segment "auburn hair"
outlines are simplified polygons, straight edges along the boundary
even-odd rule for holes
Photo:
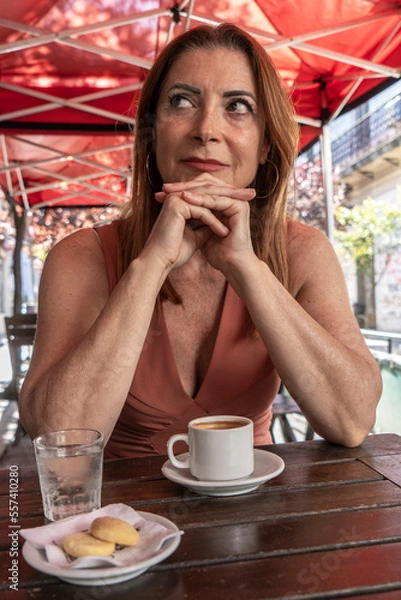
[[[160,211],[160,204],[154,199],[155,187],[161,188],[162,182],[155,166],[148,160],[153,157],[153,128],[155,123],[157,106],[162,86],[170,69],[177,59],[186,52],[200,49],[204,50],[225,49],[242,52],[248,59],[255,81],[258,105],[264,125],[264,139],[269,149],[266,164],[259,165],[253,185],[257,196],[250,202],[252,242],[256,256],[267,263],[273,273],[284,286],[288,287],[287,245],[286,241],[288,180],[298,151],[298,129],[292,103],[269,57],[260,44],[238,27],[228,23],[215,27],[205,25],[189,30],[171,41],[159,55],[144,81],[136,112],[135,142],[133,152],[133,183],[131,200],[123,207],[119,230],[122,271],[127,269],[131,261],[139,255],[143,248]],[[180,299],[168,278],[162,287],[160,298],[179,303]],[[150,167],[154,170],[150,177]]]

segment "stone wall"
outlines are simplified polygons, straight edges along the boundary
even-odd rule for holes
[[[388,331],[401,333],[401,251],[393,253],[382,278],[376,288],[376,307],[377,329],[384,331]],[[376,263],[379,269],[382,261],[378,260]]]
[[[401,250],[393,253],[383,275],[380,279],[376,289],[375,299],[376,303],[376,330],[401,333]],[[401,174],[399,170],[391,176],[379,180],[374,179],[367,183],[359,189],[353,190],[352,195],[353,204],[359,203],[370,196],[375,200],[389,202],[399,209],[401,208]],[[355,270],[339,256],[345,274],[352,303],[356,302]],[[381,273],[384,263],[384,256],[376,256],[375,270],[377,274]]]

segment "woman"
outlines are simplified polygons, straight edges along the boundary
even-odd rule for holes
[[[328,440],[348,446],[360,445],[371,429],[381,391],[381,376],[352,314],[341,270],[329,241],[316,230],[286,218],[287,183],[297,151],[297,132],[292,107],[266,54],[258,44],[236,27],[226,24],[215,29],[207,26],[191,30],[172,42],[157,59],[144,85],[137,113],[133,197],[121,219],[103,228],[81,230],[56,245],[47,258],[41,282],[37,338],[32,363],[21,393],[20,408],[22,424],[32,436],[45,431],[84,425],[100,429],[108,440],[106,456],[165,454],[167,438],[177,431],[183,431],[191,418],[206,414],[244,414],[254,419],[256,444],[270,443],[271,405],[282,380],[316,432]]]

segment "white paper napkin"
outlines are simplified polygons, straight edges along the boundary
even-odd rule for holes
[[[20,534],[35,547],[45,550],[46,556],[49,563],[58,567],[73,568],[86,568],[118,566],[127,566],[148,559],[159,551],[164,541],[175,536],[178,532],[173,532],[161,524],[142,517],[132,508],[123,504],[111,504],[97,510],[51,523],[47,525],[34,528],[20,530]],[[104,557],[100,556],[94,556],[71,559],[62,548],[62,540],[67,534],[83,531],[88,531],[93,520],[101,516],[110,516],[119,518],[133,525],[139,532],[139,540],[137,545],[133,547],[127,546],[115,551],[111,556]],[[180,531],[180,535],[184,532]]]

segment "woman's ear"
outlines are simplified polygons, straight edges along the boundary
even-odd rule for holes
[[[265,143],[262,148],[260,153],[259,164],[263,165],[264,164],[267,162],[268,155],[270,150],[270,145],[266,143]]]
[[[151,142],[152,142],[151,146],[151,150],[154,154],[156,151],[156,133],[155,128],[153,125],[151,132]]]

